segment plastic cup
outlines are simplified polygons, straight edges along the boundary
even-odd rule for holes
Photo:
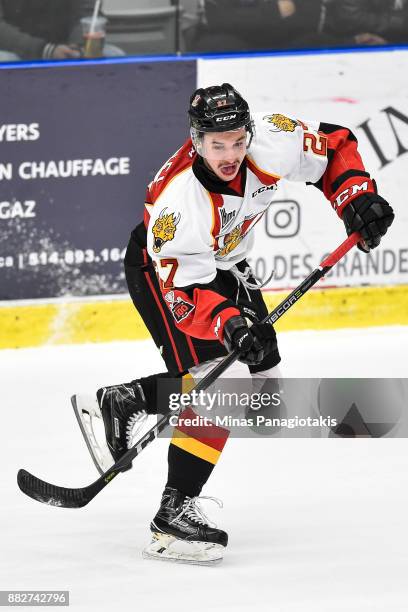
[[[103,57],[104,46],[105,40],[107,19],[103,17],[97,17],[95,20],[91,17],[86,17],[81,19],[82,32],[84,41],[84,58],[92,58]],[[94,27],[91,33],[91,28],[93,21],[94,23]]]

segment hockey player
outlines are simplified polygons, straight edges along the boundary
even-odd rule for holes
[[[191,97],[189,111],[191,136],[157,173],[147,190],[144,219],[132,232],[125,260],[126,276],[130,294],[166,364],[169,372],[98,390],[96,401],[77,396],[73,398],[78,419],[98,469],[102,472],[123,454],[130,443],[131,429],[142,421],[145,414],[165,411],[169,407],[158,405],[157,386],[162,378],[180,377],[188,371],[194,379],[203,377],[227,352],[238,349],[240,359],[225,373],[225,377],[267,379],[278,376],[279,354],[275,331],[271,325],[259,323],[268,313],[259,287],[245,259],[254,241],[254,227],[265,213],[275,194],[281,178],[309,183],[321,190],[345,225],[347,233],[360,232],[363,240],[358,247],[367,252],[378,245],[394,218],[393,209],[377,192],[375,183],[365,169],[357,147],[356,138],[349,129],[324,123],[304,122],[276,113],[258,113],[251,116],[248,104],[229,83],[196,90]],[[179,425],[175,430],[168,454],[168,478],[159,509],[151,524],[154,539],[145,552],[145,556],[199,563],[210,563],[221,559],[228,534],[209,524],[197,500],[221,453],[228,436],[226,429],[210,424],[205,430]],[[92,417],[102,417],[105,427],[107,447],[101,449],[92,433]]]

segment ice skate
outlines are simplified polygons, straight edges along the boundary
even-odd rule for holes
[[[71,401],[82,433],[96,467],[101,474],[105,472],[133,445],[147,418],[146,403],[142,387],[136,380],[131,383],[101,388],[97,391],[96,396],[84,395],[79,394],[72,396]],[[131,468],[133,464],[129,464],[123,471]]]
[[[221,502],[215,498],[209,497],[189,497],[174,488],[166,487],[163,494],[160,507],[150,526],[152,533],[152,540],[142,553],[144,558],[182,563],[204,565],[211,565],[221,562],[228,542],[228,536],[226,532],[219,529],[214,525],[210,523],[199,504],[198,499],[206,499],[214,501],[222,506]]]

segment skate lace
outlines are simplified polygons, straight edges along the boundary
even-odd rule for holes
[[[139,431],[140,431],[144,423],[147,418],[147,414],[145,410],[143,410],[132,414],[129,418],[127,422],[126,429],[126,435],[127,447],[130,448],[134,445],[134,439]]]
[[[199,524],[213,527],[217,527],[215,523],[209,520],[202,508],[198,500],[209,500],[214,502],[221,508],[224,506],[221,500],[217,498],[209,496],[197,496],[192,498],[188,498],[188,497],[184,500],[182,509],[180,512],[170,523],[174,523],[184,515],[189,519]]]

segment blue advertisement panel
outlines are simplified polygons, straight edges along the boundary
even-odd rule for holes
[[[181,145],[188,135],[187,109],[189,97],[196,85],[196,61],[86,65],[34,69],[2,70],[0,76],[0,300],[115,294],[126,292],[122,261],[130,232],[141,221],[146,187],[164,161]]]

